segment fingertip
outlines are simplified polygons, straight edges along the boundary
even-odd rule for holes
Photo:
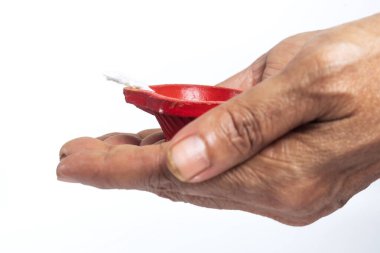
[[[78,183],[78,180],[68,175],[68,171],[67,166],[65,163],[66,162],[60,162],[58,166],[57,167],[56,172],[57,180],[59,181],[71,183]]]
[[[78,150],[74,153],[71,154],[64,159],[58,164],[56,172],[57,178],[60,181],[72,183],[80,183],[90,185],[101,188],[108,188],[112,187],[111,182],[108,177],[107,167],[105,165],[104,161],[107,154],[107,149],[100,148],[102,149],[90,150]]]
[[[95,164],[98,160],[99,155],[105,152],[109,147],[109,145],[97,139],[88,137],[81,137],[72,140],[64,144],[61,148],[59,153],[60,161],[56,169],[57,180],[65,182],[75,183],[79,183],[87,173],[89,173],[91,169],[93,169]]]
[[[71,154],[81,150],[91,150],[105,147],[106,143],[95,138],[87,137],[80,137],[75,139],[74,139],[67,142],[62,146],[59,152],[59,156],[61,160],[65,158]]]

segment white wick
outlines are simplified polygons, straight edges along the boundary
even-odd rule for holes
[[[129,78],[122,74],[118,73],[114,73],[110,74],[104,74],[104,75],[108,81],[110,81],[124,85],[128,87],[139,89],[143,89],[152,90],[149,88],[150,87],[141,83],[142,82],[135,81]]]

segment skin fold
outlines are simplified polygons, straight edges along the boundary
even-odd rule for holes
[[[269,217],[289,225],[307,225],[333,212],[343,206],[351,197],[367,187],[380,177],[380,28],[380,14],[324,30],[299,34],[285,39],[262,56],[247,68],[218,85],[243,89],[242,94],[206,113],[181,130],[171,141],[165,143],[160,129],[145,130],[137,134],[112,133],[98,138],[81,137],[68,142],[60,149],[60,162],[57,169],[57,178],[62,181],[80,183],[106,189],[112,188],[135,189],[153,192],[162,197],[211,208],[241,210]],[[187,155],[192,155],[194,159],[185,159]]]

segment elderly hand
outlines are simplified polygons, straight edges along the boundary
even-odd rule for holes
[[[223,83],[229,86],[234,83],[247,90],[240,95],[208,112],[184,128],[169,142],[162,142],[162,136],[159,130],[145,131],[137,135],[111,134],[97,139],[81,138],[69,142],[61,148],[61,161],[57,169],[58,180],[77,182],[103,188],[121,188],[146,190],[176,201],[183,201],[207,207],[227,209],[238,209],[270,217],[286,224],[297,225],[309,224],[343,206],[352,196],[365,188],[380,177],[380,30],[380,14],[367,18],[323,31],[295,36],[281,43],[251,66]]]

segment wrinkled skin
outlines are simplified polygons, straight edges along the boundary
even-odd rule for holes
[[[81,183],[101,188],[120,188],[145,190],[175,201],[182,201],[213,208],[242,210],[266,216],[291,225],[307,225],[343,206],[352,196],[365,188],[380,177],[380,29],[380,14],[322,31],[300,34],[284,40],[246,69],[220,84],[229,87],[238,87],[245,90],[242,94],[205,114],[184,128],[170,142],[163,142],[161,130],[146,130],[135,135],[116,133],[97,138],[79,138],[66,143],[60,151],[61,160],[57,170],[58,180]],[[196,136],[205,144],[208,167],[196,174],[177,165],[173,159],[173,148],[190,136]]]

